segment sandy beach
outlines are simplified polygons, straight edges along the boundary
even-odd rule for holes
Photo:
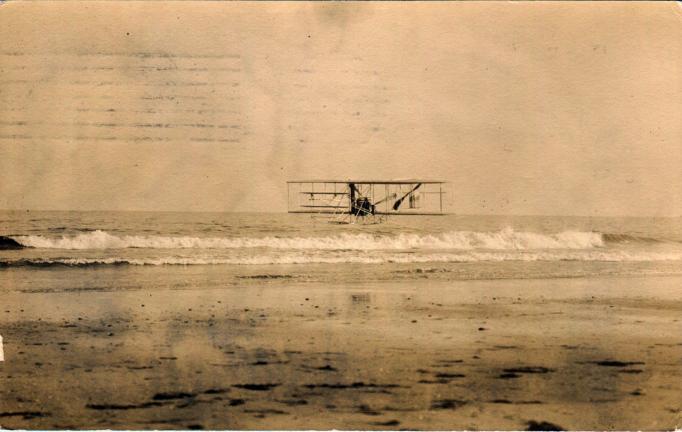
[[[671,429],[682,426],[682,338],[680,277],[658,277],[477,281],[408,281],[335,286],[285,281],[271,275],[253,275],[247,287],[173,289],[104,291],[86,287],[70,291],[1,293],[0,327],[4,341],[5,362],[0,364],[0,425],[5,428],[280,429],[522,429],[553,426],[568,429]]]

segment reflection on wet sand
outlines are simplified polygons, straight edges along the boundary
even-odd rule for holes
[[[2,378],[0,424],[8,428],[229,428],[460,429],[601,429],[626,428],[657,429],[674,427],[680,416],[681,387],[679,303],[674,290],[680,278],[612,279],[581,280],[491,281],[452,283],[390,283],[355,287],[291,286],[288,280],[274,280],[261,287],[213,289],[98,292],[4,293],[2,322],[6,360],[0,367]],[[636,303],[638,293],[622,286],[648,288],[648,302]]]

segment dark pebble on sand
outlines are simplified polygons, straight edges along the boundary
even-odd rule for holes
[[[33,418],[42,417],[46,417],[51,415],[50,413],[35,411],[8,411],[6,412],[0,412],[0,418],[7,417],[21,417],[25,420],[29,420]]]
[[[221,394],[225,393],[229,391],[229,389],[219,388],[213,388],[203,391],[204,394]]]
[[[434,376],[437,378],[449,379],[456,378],[462,378],[466,376],[464,374],[456,373],[438,373]]]
[[[566,430],[560,426],[544,421],[537,422],[537,421],[532,420],[527,423],[527,431],[561,431]]]
[[[234,385],[234,387],[247,390],[258,391],[266,391],[278,386],[280,385],[278,384],[236,384],[238,385]]]
[[[445,399],[441,400],[436,400],[432,402],[431,409],[456,409],[466,404],[466,401],[451,399]]]
[[[316,368],[317,370],[326,371],[337,371],[337,369],[332,366],[328,364],[327,365]]]
[[[397,420],[387,420],[389,421],[381,422],[376,422],[372,423],[373,425],[382,426],[397,426],[401,423]]]
[[[504,373],[511,374],[543,374],[553,372],[553,369],[548,368],[540,366],[521,366],[523,367],[508,368],[503,370]]]
[[[161,393],[157,393],[151,398],[156,401],[161,400],[168,400],[181,399],[190,397],[195,396],[194,394],[183,392],[165,392]]]
[[[358,412],[362,414],[372,416],[376,416],[380,415],[380,413],[372,409],[367,405],[362,404],[356,407],[357,411]]]
[[[591,362],[589,363],[595,364],[599,366],[610,367],[626,367],[636,365],[641,365],[645,364],[644,362],[636,361],[628,362],[613,360],[603,360],[601,361],[597,361]]]

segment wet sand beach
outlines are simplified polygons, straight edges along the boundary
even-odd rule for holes
[[[0,364],[0,425],[6,428],[266,429],[524,429],[560,427],[566,429],[671,429],[682,426],[682,277],[616,277],[537,280],[427,281],[399,281],[349,285],[302,283],[273,274],[249,275],[247,285],[206,288],[101,290],[94,286],[47,292],[15,291],[1,293],[0,327],[4,341],[5,362]]]

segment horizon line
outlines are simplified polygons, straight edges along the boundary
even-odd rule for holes
[[[81,209],[66,210],[62,209],[0,209],[0,212],[72,212],[93,213],[97,212],[104,213],[108,212],[111,213],[193,213],[197,214],[204,213],[241,214],[293,214],[287,211],[235,211],[213,210],[142,210],[138,209],[128,210],[107,210],[89,209],[85,210]],[[495,217],[568,217],[590,218],[592,217],[615,218],[682,218],[682,214],[678,215],[618,215],[596,214],[591,215],[581,214],[538,214],[494,213],[451,213],[445,212],[442,216],[482,217],[490,216]]]

